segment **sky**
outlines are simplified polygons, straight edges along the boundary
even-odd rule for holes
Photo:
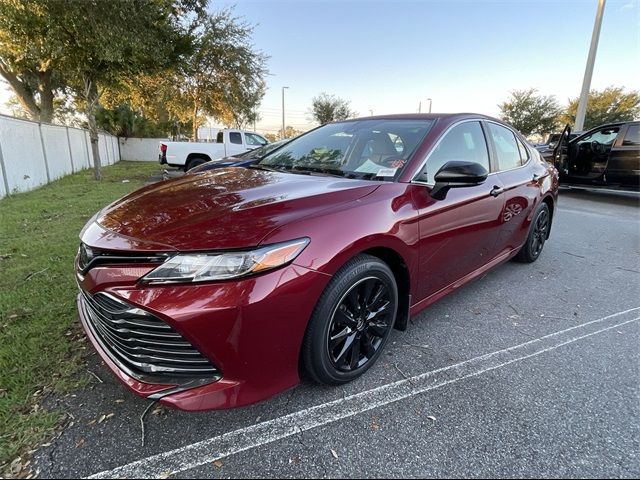
[[[543,95],[553,95],[564,105],[569,98],[579,97],[596,12],[597,0],[536,0],[421,1],[389,0],[367,1],[308,0],[288,1],[260,0],[213,0],[210,10],[233,7],[236,15],[255,25],[253,39],[255,47],[268,55],[268,89],[259,109],[262,120],[257,123],[257,131],[275,133],[282,127],[282,86],[290,87],[285,92],[286,124],[298,129],[306,129],[313,125],[310,114],[312,97],[324,92],[346,99],[359,115],[417,112],[421,101],[423,113],[432,98],[432,112],[476,112],[495,116],[499,114],[498,104],[507,99],[510,91],[534,87]],[[640,6],[637,0],[607,0],[591,88],[602,89],[611,85],[640,90]],[[9,94],[5,91],[0,96],[0,104],[4,104]]]

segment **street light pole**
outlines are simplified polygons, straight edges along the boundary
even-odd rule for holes
[[[281,139],[284,139],[285,133],[285,103],[284,90],[290,88],[287,86],[283,86],[282,89],[282,128]]]
[[[370,115],[371,116],[373,116],[373,110],[369,109]]]
[[[574,128],[577,131],[583,130],[587,107],[588,99],[595,61],[605,4],[605,0],[598,0],[598,6],[591,42],[580,98],[577,110]]]
[[[431,98],[427,98],[427,99],[429,102],[429,106],[428,113],[431,113],[432,107],[432,100]]]

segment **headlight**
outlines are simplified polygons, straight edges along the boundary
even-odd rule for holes
[[[271,245],[254,250],[243,252],[239,252],[191,254],[179,254],[171,258],[144,277],[143,280],[152,283],[199,282],[229,279],[243,276],[268,270],[282,266],[294,260],[303,250],[309,242],[308,237],[288,242]]]

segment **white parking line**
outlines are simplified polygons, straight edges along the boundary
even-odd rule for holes
[[[347,418],[438,388],[545,353],[615,328],[640,320],[636,315],[640,307],[636,307],[544,336],[524,343],[435,370],[333,401],[306,409],[166,452],[151,456],[113,469],[97,473],[87,478],[151,478],[166,477],[170,473],[178,473],[309,430]],[[612,325],[602,326],[603,321]]]

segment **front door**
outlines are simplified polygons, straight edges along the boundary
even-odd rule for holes
[[[567,177],[568,181],[575,183],[597,183],[605,181],[605,174],[611,150],[617,138],[620,131],[621,126],[615,126],[601,128],[579,137],[569,143],[567,155],[567,164],[568,168]]]
[[[435,200],[428,194],[434,183],[434,175],[446,162],[459,160],[477,162],[490,171],[488,148],[482,125],[479,121],[466,121],[454,127],[445,134],[426,160],[426,185],[416,185],[413,190],[414,202],[418,208],[420,276],[421,284],[416,286],[416,301],[422,300],[440,291],[489,262],[496,254],[496,240],[505,198],[494,193],[503,188],[497,175],[490,175],[485,183],[477,186],[451,189],[443,200]]]

